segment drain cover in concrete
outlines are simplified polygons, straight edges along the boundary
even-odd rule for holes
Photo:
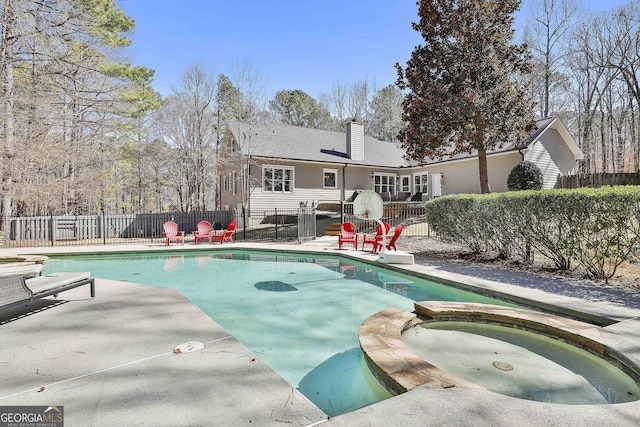
[[[190,342],[182,343],[174,349],[174,353],[178,354],[181,353],[187,353],[194,352],[200,350],[204,348],[204,344],[201,342],[197,341],[194,341]]]

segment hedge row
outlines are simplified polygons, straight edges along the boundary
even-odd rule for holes
[[[454,195],[433,199],[425,204],[427,221],[440,239],[465,245],[476,253],[495,253],[504,258],[518,258],[525,261],[532,261],[532,253],[537,252],[553,261],[557,269],[568,270],[581,265],[590,277],[607,280],[615,274],[617,268],[622,262],[637,259],[640,252],[640,186],[619,186],[594,189],[589,188],[566,190],[522,191],[481,195]]]

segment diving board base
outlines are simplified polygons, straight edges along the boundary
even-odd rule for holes
[[[381,252],[378,256],[378,262],[389,264],[414,264],[414,258],[413,254],[408,253],[394,252]]]

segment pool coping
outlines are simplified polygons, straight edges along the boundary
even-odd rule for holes
[[[550,314],[517,308],[478,303],[467,303],[436,301],[414,302],[415,312],[408,312],[390,308],[381,311],[371,316],[364,321],[358,333],[361,348],[372,371],[391,393],[398,394],[413,390],[421,386],[432,388],[450,388],[455,387],[464,389],[483,388],[451,374],[433,365],[416,354],[406,345],[402,337],[404,332],[423,323],[434,322],[461,321],[494,324],[526,330],[561,340],[596,355],[619,368],[637,382],[640,381],[640,367],[632,362],[625,354],[607,343],[600,327],[587,323]]]
[[[627,425],[640,423],[640,406],[637,402],[609,405],[568,405],[546,404],[517,399],[480,389],[463,389],[455,387],[438,389],[420,386],[411,391],[352,412],[334,417],[318,417],[318,409],[296,396],[296,416],[274,417],[267,416],[265,425],[295,425],[310,426],[321,425],[336,426],[371,425],[375,426],[428,424],[435,425],[522,425],[599,423],[603,425]],[[517,279],[507,284],[448,272],[431,265],[416,264],[400,266],[382,265],[387,268],[427,279],[434,277],[443,282],[458,282],[465,286],[475,286],[484,293],[503,293],[525,301],[532,299],[568,312],[585,311],[590,316],[612,320],[611,325],[600,327],[607,341],[625,353],[637,365],[640,361],[640,311],[605,302],[556,295],[541,289],[533,289],[517,286]],[[161,244],[105,247],[20,248],[0,249],[0,254],[49,254],[57,256],[67,254],[130,253],[145,251],[202,251],[257,250],[272,252],[291,252],[322,255],[339,255],[345,258],[377,265],[376,256],[358,251],[345,250],[339,251],[334,247],[311,247],[299,244],[247,243],[243,242],[234,244],[167,247]],[[195,395],[179,404],[180,412],[189,417],[210,417],[212,409]],[[227,402],[230,396],[242,395],[251,385],[244,381],[235,381],[230,378],[227,387],[211,391],[217,402]],[[120,409],[114,412],[111,406],[110,411],[93,413],[93,425],[112,425],[119,420],[125,424],[131,420],[124,417],[132,412]],[[30,316],[31,320],[45,323],[69,315],[70,303]],[[176,326],[172,323],[155,322],[139,331],[141,337],[152,335],[165,328],[171,330]],[[156,425],[171,425],[168,419],[158,418],[167,402],[158,402],[157,410],[145,412]],[[226,421],[247,422],[238,417],[238,405],[218,409],[225,412]],[[172,378],[166,378],[159,386],[184,392],[184,385],[175,383]],[[293,391],[274,379],[273,389],[288,395]],[[292,403],[288,397],[285,401],[270,402],[274,408],[284,408]],[[185,311],[202,314],[198,308],[187,302],[182,301]],[[98,292],[95,302],[99,307],[104,280],[98,280]],[[46,394],[36,393],[24,403],[33,402],[44,403],[43,399],[33,400],[38,396],[46,398]],[[229,363],[238,365],[238,369],[243,369],[248,360],[243,358]],[[59,330],[61,339],[71,342],[74,336]],[[114,326],[129,320],[126,316],[112,319]],[[157,378],[149,378],[149,387],[158,387]],[[119,387],[125,388],[134,380],[127,377]],[[114,328],[107,325],[100,333],[109,335]],[[261,400],[273,400],[263,390]],[[18,327],[31,333],[26,323],[22,326],[17,322]],[[142,285],[127,283],[123,286],[137,288]],[[232,338],[235,349],[244,347]],[[211,326],[204,327],[218,329],[214,322],[207,321]],[[241,352],[251,358],[250,352],[244,348]],[[271,370],[264,365],[260,370],[266,373]],[[75,301],[71,304],[83,304],[87,301]],[[11,354],[16,354],[15,350],[5,349]],[[81,324],[84,318],[74,317]],[[125,298],[121,304],[130,304]],[[81,374],[79,367],[71,366]],[[180,342],[173,340],[171,346]],[[206,354],[198,352],[189,355]]]

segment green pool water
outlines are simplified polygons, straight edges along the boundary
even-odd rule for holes
[[[312,256],[259,252],[236,251],[227,253],[216,252],[113,254],[51,258],[44,272],[63,271],[89,271],[95,277],[177,289],[234,336],[274,370],[330,416],[342,414],[382,400],[391,396],[371,375],[359,347],[357,333],[360,326],[366,318],[388,307],[413,311],[413,301],[438,300],[504,304],[491,298],[368,265],[335,257]]]

